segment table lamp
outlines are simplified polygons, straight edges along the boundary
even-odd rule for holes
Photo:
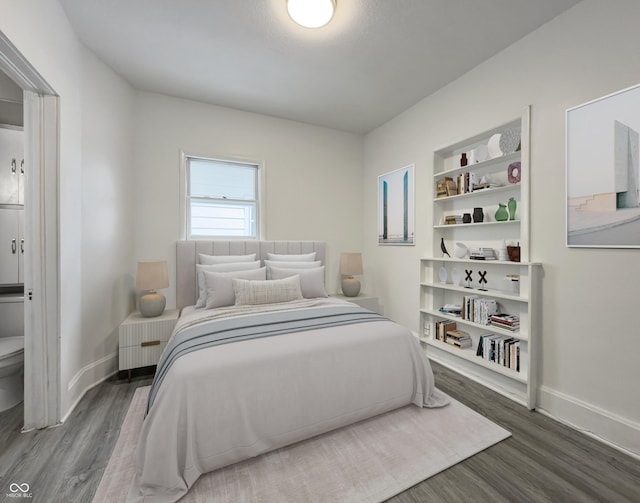
[[[136,288],[147,292],[139,298],[139,310],[143,317],[155,317],[161,315],[165,309],[166,299],[162,294],[156,293],[158,289],[168,288],[169,286],[167,267],[167,261],[163,260],[149,260],[145,261],[139,261],[137,265],[136,284]]]
[[[356,275],[362,275],[362,260],[361,253],[342,253],[340,261],[340,274],[348,277],[342,278],[342,291],[345,296],[350,297],[355,297],[359,294],[361,286],[359,280],[353,277]]]

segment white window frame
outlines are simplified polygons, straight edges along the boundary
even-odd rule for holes
[[[229,155],[206,155],[189,153],[180,149],[180,184],[179,210],[180,220],[179,239],[223,239],[234,240],[253,239],[260,240],[264,234],[264,179],[265,165],[264,161],[258,161],[254,159],[245,158]],[[256,207],[256,234],[255,238],[243,236],[221,236],[212,238],[211,236],[192,236],[189,234],[190,226],[190,204],[189,196],[188,163],[189,159],[199,159],[232,163],[247,164],[257,166],[256,189],[257,202]]]

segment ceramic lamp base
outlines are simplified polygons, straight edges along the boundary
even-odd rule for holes
[[[161,294],[154,291],[151,291],[139,298],[139,310],[143,317],[155,317],[162,314],[166,305],[166,298]]]
[[[352,276],[348,276],[342,280],[342,290],[343,294],[347,297],[355,297],[359,294],[361,286],[360,281]]]

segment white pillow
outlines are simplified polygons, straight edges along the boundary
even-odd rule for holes
[[[280,261],[264,260],[264,262],[267,267],[267,279],[271,279],[270,272],[271,267],[287,268],[296,269],[303,269],[316,268],[322,266],[321,261]]]
[[[235,305],[251,305],[279,303],[302,299],[300,284],[300,277],[296,275],[284,279],[276,280],[257,281],[238,279],[232,279],[235,293]]]
[[[252,262],[256,260],[256,253],[245,255],[210,255],[199,253],[199,263],[203,265],[213,265],[227,263]]]
[[[236,278],[248,280],[266,280],[266,266],[258,269],[253,269],[241,271],[221,272],[216,272],[204,271],[204,275],[206,288],[206,309],[234,305],[235,303],[235,294],[232,279]]]
[[[267,253],[267,259],[274,261],[315,261],[316,257],[316,252],[313,252],[305,254],[281,254]]]
[[[325,266],[309,269],[298,269],[271,267],[270,270],[272,280],[278,280],[296,275],[300,276],[301,291],[304,298],[309,298],[328,297],[325,288]]]
[[[217,272],[225,272],[255,269],[260,268],[260,261],[254,261],[252,262],[248,262],[228,263],[208,265],[196,264],[196,277],[198,289],[198,298],[196,304],[196,308],[201,308],[206,306],[206,285],[204,275],[204,271]]]

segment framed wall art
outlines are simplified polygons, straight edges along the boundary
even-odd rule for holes
[[[413,164],[403,168],[378,176],[378,245],[415,245],[415,239],[415,187],[415,168]]]
[[[566,174],[567,200],[566,223],[567,247],[640,248],[640,175],[639,168],[640,98],[640,84],[567,110],[566,115]]]

